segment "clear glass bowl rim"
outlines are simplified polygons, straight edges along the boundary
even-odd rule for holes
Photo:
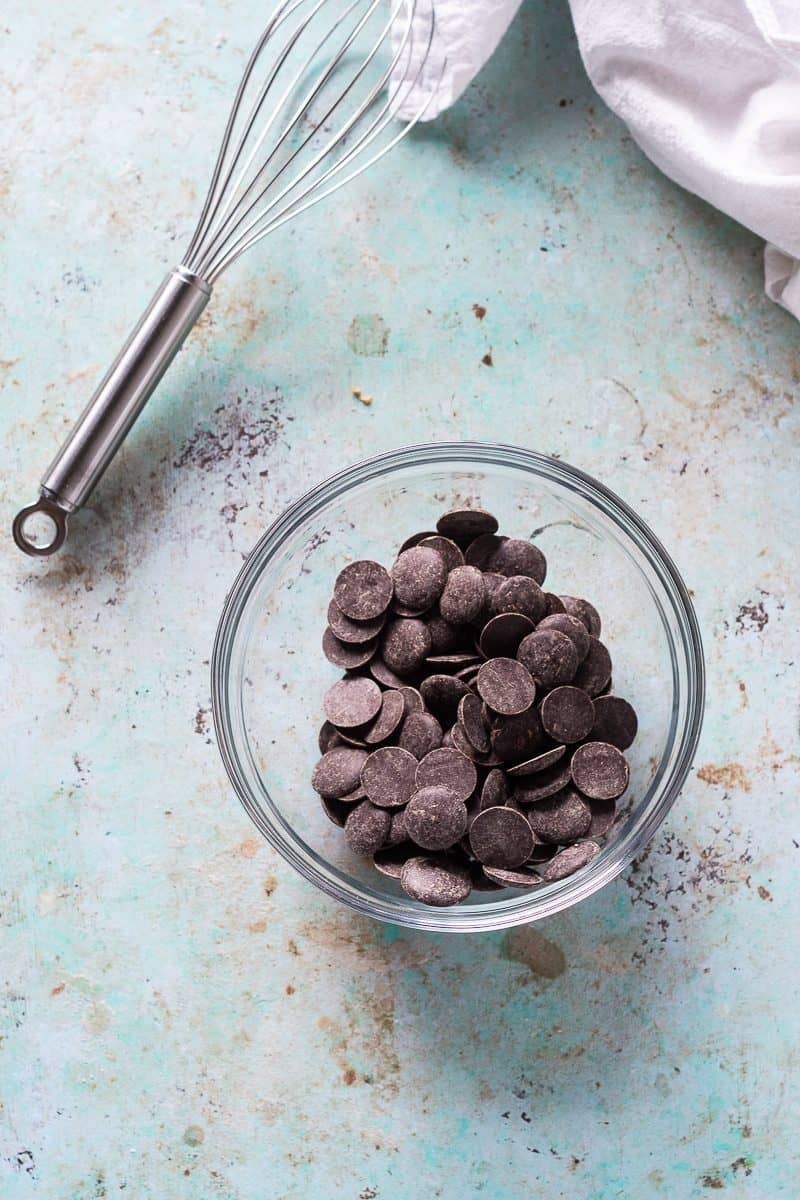
[[[647,845],[677,798],[689,772],[701,731],[705,693],[705,670],[701,635],[689,594],[675,563],[647,525],[627,503],[589,474],[561,460],[521,447],[490,442],[450,441],[404,446],[360,461],[323,480],[282,511],[263,534],[243,564],[226,599],[218,625],[211,658],[212,711],[218,747],[233,788],[259,831],[286,861],[315,886],[356,911],[390,923],[437,932],[482,932],[524,924],[549,916],[591,896],[616,878]],[[658,580],[679,630],[679,645],[686,674],[685,691],[686,714],[680,729],[672,768],[660,784],[656,801],[638,824],[581,872],[539,892],[476,906],[435,909],[361,890],[303,845],[277,811],[271,819],[251,794],[238,756],[231,704],[241,705],[241,695],[231,696],[231,661],[240,621],[261,573],[282,544],[322,507],[360,484],[415,466],[462,468],[486,466],[512,467],[554,482],[599,509],[640,552]]]

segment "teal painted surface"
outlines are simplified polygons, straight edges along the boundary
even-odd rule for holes
[[[221,283],[211,308],[58,561],[31,564],[7,546],[2,558],[3,682],[2,994],[0,1191],[5,1200],[131,1196],[163,1200],[438,1197],[744,1197],[754,1200],[796,1195],[797,1140],[789,1109],[797,1055],[797,586],[798,325],[763,299],[757,239],[660,178],[589,90],[562,5],[530,3],[490,67],[454,111],[407,143],[336,206],[319,210],[256,251]],[[695,771],[669,821],[639,866],[584,906],[531,930],[472,939],[416,936],[363,921],[312,891],[259,841],[229,790],[209,729],[208,660],[219,608],[243,555],[286,502],[334,468],[388,446],[437,436],[498,437],[559,455],[599,476],[639,509],[673,552],[694,593],[709,656],[709,712]],[[0,138],[2,515],[6,528],[164,270],[178,258],[194,221],[221,118],[264,9],[253,3],[32,3],[4,15]],[[375,398],[369,408],[352,399],[353,385]]]

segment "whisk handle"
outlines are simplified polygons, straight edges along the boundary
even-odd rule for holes
[[[15,542],[25,553],[40,555],[53,553],[63,544],[67,533],[67,518],[85,503],[209,300],[212,288],[203,279],[181,266],[169,273],[97,389],[42,479],[39,501],[21,510],[15,519],[13,529]],[[26,533],[26,523],[35,513],[43,513],[56,529],[51,540],[36,541]]]

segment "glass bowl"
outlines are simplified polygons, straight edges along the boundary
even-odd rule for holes
[[[217,741],[233,786],[255,825],[286,861],[320,889],[359,912],[399,925],[437,931],[485,931],[531,922],[584,900],[616,877],[644,849],[676,799],[688,773],[700,731],[704,696],[704,668],[699,630],[686,587],[669,556],[643,520],[597,480],[563,462],[514,446],[463,442],[413,446],[386,453],[346,469],[317,486],[283,512],[262,537],[243,566],[226,601],[215,640],[212,664],[212,700]],[[628,753],[632,780],[623,804],[597,858],[573,876],[529,891],[474,892],[465,903],[449,908],[431,908],[406,897],[396,880],[384,876],[348,850],[341,830],[328,820],[310,784],[325,691],[342,673],[324,660],[320,647],[328,601],[338,571],[350,560],[369,557],[390,565],[400,543],[417,530],[432,529],[440,513],[462,504],[477,504],[496,514],[506,535],[533,538],[548,558],[547,590],[593,599],[603,618],[603,639],[613,655],[613,692],[629,699],[639,713],[639,734]]]

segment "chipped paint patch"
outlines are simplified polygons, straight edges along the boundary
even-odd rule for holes
[[[365,314],[353,318],[347,333],[347,343],[353,353],[363,357],[382,357],[387,353],[390,331],[384,319],[378,314]]]
[[[563,950],[554,942],[547,938],[535,928],[519,927],[510,930],[505,934],[501,944],[501,957],[520,963],[527,967],[533,975],[551,980],[560,977],[566,969],[566,960]]]

